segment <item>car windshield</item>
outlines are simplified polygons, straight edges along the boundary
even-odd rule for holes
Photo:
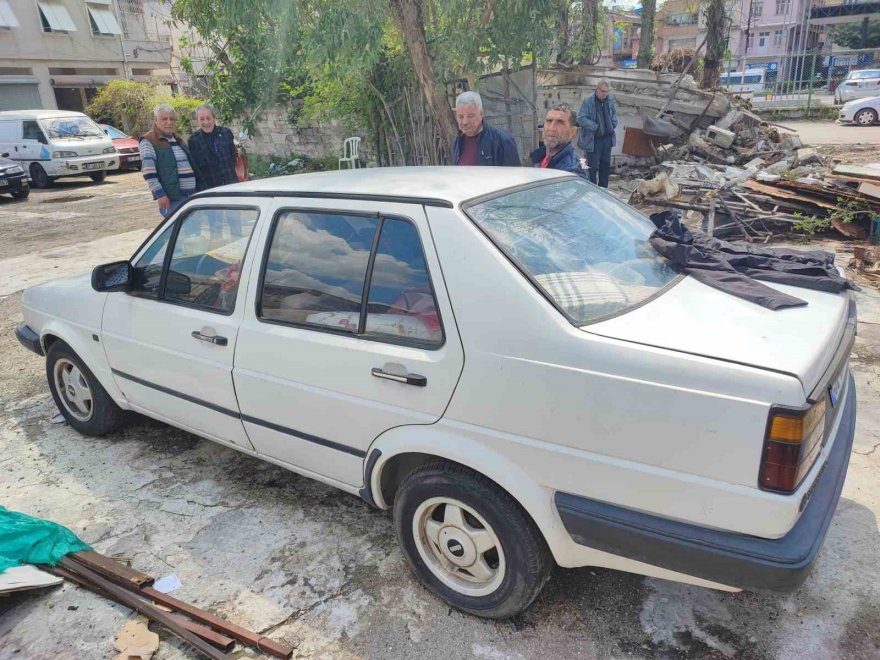
[[[875,78],[880,77],[880,71],[870,70],[872,71],[862,71],[852,72],[848,75],[850,79],[862,79]]]
[[[107,125],[103,125],[102,128],[105,134],[112,139],[123,139],[128,137],[126,134],[111,126]]]
[[[466,212],[490,238],[575,325],[584,325],[643,302],[672,282],[677,274],[665,259],[655,252],[647,240],[655,228],[648,219],[594,186],[579,179],[571,179],[512,192],[466,207]]]
[[[105,135],[98,126],[92,120],[87,117],[79,116],[68,116],[42,120],[41,123],[44,129],[51,138],[71,138],[102,137]]]

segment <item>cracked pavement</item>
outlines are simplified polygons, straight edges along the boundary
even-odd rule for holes
[[[814,572],[801,588],[792,594],[723,593],[602,569],[557,570],[537,602],[524,614],[504,622],[483,621],[452,610],[418,585],[397,548],[390,518],[354,497],[157,422],[138,418],[115,436],[89,439],[49,420],[56,412],[46,389],[43,361],[19,347],[11,331],[21,320],[13,258],[52,251],[60,271],[85,265],[79,255],[96,253],[96,238],[105,261],[130,255],[126,236],[152,228],[159,219],[138,173],[111,176],[104,186],[68,180],[49,191],[35,191],[27,203],[0,202],[0,282],[0,319],[0,393],[0,505],[64,524],[103,553],[131,558],[133,566],[158,578],[174,572],[184,585],[173,595],[296,647],[296,658],[618,658],[880,658],[880,546],[876,516],[880,507],[880,415],[876,408],[880,386],[880,294],[866,284],[858,295],[860,324],[852,366],[858,385],[860,410],[856,443],[843,496]],[[112,637],[133,614],[125,607],[67,584],[40,594],[22,594],[0,599],[0,657],[43,660],[115,657]],[[194,651],[162,631],[157,660],[198,658]],[[259,657],[257,652],[239,647],[233,658]],[[35,267],[32,277],[52,278]]]

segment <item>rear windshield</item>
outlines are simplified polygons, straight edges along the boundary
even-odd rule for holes
[[[866,70],[864,71],[852,72],[848,75],[850,79],[862,79],[875,78],[880,77],[880,71],[872,70]]]
[[[43,119],[40,123],[50,138],[74,138],[97,137],[104,137],[104,134],[97,124],[87,117],[74,115],[49,119]]]
[[[617,313],[647,300],[672,282],[676,274],[667,261],[653,250],[647,240],[655,228],[650,220],[598,188],[579,179],[570,179],[513,192],[466,207],[466,212],[491,239],[574,324],[583,325]]]

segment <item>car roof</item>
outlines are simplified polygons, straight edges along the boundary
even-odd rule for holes
[[[88,116],[83,113],[76,111],[52,110],[17,110],[15,111],[4,111],[0,112],[0,120],[5,119],[41,119],[76,116]]]
[[[523,167],[464,167],[439,166],[435,167],[398,167],[364,168],[274,177],[214,188],[197,196],[281,195],[338,198],[369,199],[423,203],[439,203],[444,206],[451,206],[505,189],[558,178],[577,178],[572,174],[558,170]]]

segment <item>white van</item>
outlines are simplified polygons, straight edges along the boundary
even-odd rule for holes
[[[83,113],[57,110],[0,111],[0,153],[8,153],[10,159],[17,161],[28,173],[34,187],[44,188],[50,185],[55,178],[88,174],[95,182],[103,181],[107,171],[117,169],[119,162],[119,155],[112,143],[96,123]]]
[[[725,88],[734,93],[739,94],[750,93],[755,94],[763,91],[765,82],[765,70],[761,68],[755,68],[737,72],[734,71],[722,73],[719,80],[719,86]]]

